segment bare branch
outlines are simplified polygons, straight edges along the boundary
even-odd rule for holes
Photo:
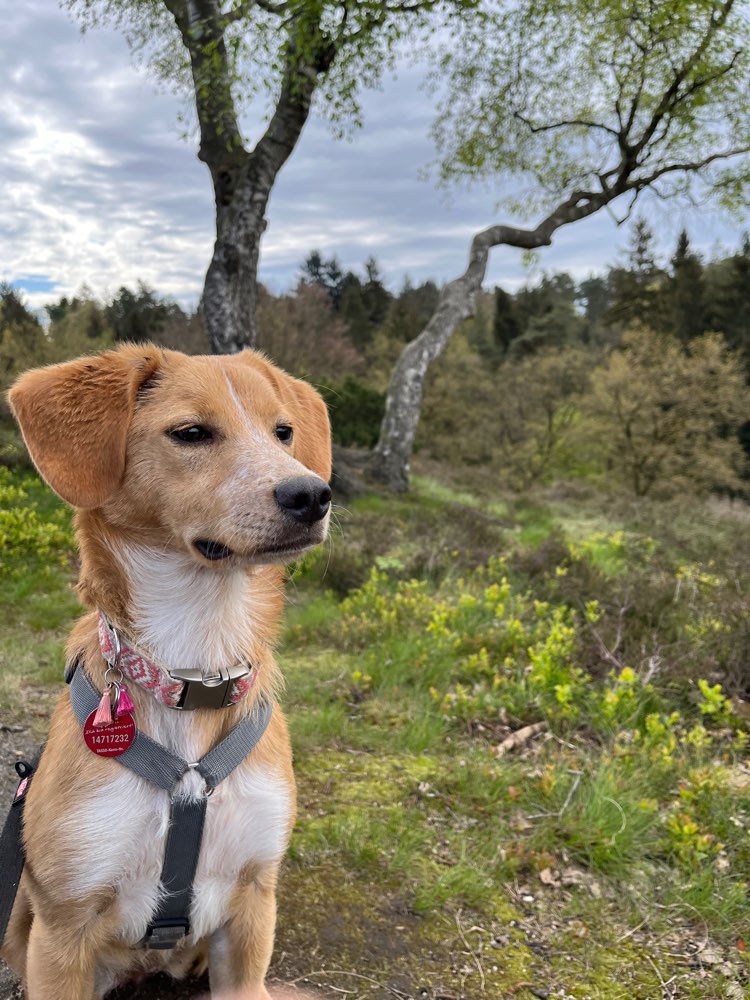
[[[528,127],[533,134],[556,130],[560,128],[578,126],[596,130],[602,130],[619,139],[620,132],[604,124],[580,119],[561,120],[557,122],[544,125],[535,125],[518,111],[513,111],[514,117]]]
[[[225,26],[219,3],[213,0],[163,0],[173,17],[190,58],[201,139],[199,157],[208,163],[211,159],[225,163],[243,161],[246,155],[239,125],[236,115],[231,83],[232,77],[224,37]]]
[[[735,0],[726,0],[722,7],[718,16],[711,16],[708,27],[695,50],[675,72],[669,87],[666,89],[652,115],[651,119],[638,142],[633,146],[633,151],[636,156],[647,146],[665,115],[681,100],[680,89],[683,83],[705,53],[712,39],[716,33],[725,23],[734,5]]]
[[[641,190],[654,184],[654,182],[664,175],[677,172],[696,173],[712,163],[720,160],[724,160],[750,153],[750,144],[709,155],[700,160],[679,162],[668,164],[659,168],[648,175],[633,179],[628,185],[627,189],[632,190],[636,188]]]

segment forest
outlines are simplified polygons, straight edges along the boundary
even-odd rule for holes
[[[481,294],[473,317],[464,323],[428,379],[416,443],[416,453],[439,462],[457,451],[460,463],[491,477],[497,486],[516,490],[568,476],[619,484],[635,496],[683,494],[745,496],[750,448],[750,423],[746,384],[750,354],[750,236],[743,235],[736,250],[703,262],[683,230],[668,260],[657,260],[652,230],[643,218],[632,225],[628,242],[605,272],[576,282],[568,273],[542,273],[511,295],[499,287]],[[361,273],[344,272],[334,255],[327,259],[314,249],[300,264],[297,286],[281,296],[259,289],[257,347],[285,369],[318,385],[329,404],[336,445],[371,450],[378,440],[389,376],[404,345],[416,338],[436,308],[439,292],[433,281],[389,290],[374,257],[364,262]],[[17,374],[36,363],[49,363],[126,341],[151,342],[195,354],[210,351],[200,313],[187,313],[177,304],[141,283],[135,289],[121,288],[109,302],[102,302],[86,290],[45,307],[46,317],[36,316],[10,286],[0,289],[0,360],[5,390]],[[21,453],[6,409],[3,460],[10,465]]]

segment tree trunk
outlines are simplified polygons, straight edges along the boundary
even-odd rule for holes
[[[257,338],[256,315],[257,295],[257,273],[261,238],[267,224],[265,214],[270,188],[259,185],[254,172],[245,169],[233,190],[229,204],[223,204],[227,183],[225,174],[213,179],[216,196],[216,237],[212,258],[206,275],[202,299],[203,317],[213,353],[230,354],[255,345]]]
[[[486,271],[488,250],[479,251],[473,246],[468,268],[462,276],[446,285],[441,292],[436,310],[424,330],[404,348],[393,371],[386,398],[385,411],[378,443],[371,458],[368,470],[370,476],[398,493],[408,490],[410,461],[421,409],[424,380],[430,364],[441,354],[459,323],[473,314],[477,295]]]
[[[424,382],[429,366],[443,351],[460,322],[473,315],[477,296],[484,278],[491,247],[504,244],[524,249],[532,249],[550,244],[556,228],[592,214],[614,197],[612,192],[577,192],[564,201],[532,231],[504,225],[493,226],[476,234],[472,241],[467,269],[462,276],[450,282],[442,289],[436,310],[424,330],[404,348],[396,364],[389,384],[379,439],[368,465],[368,476],[397,492],[404,492],[408,489],[410,460],[420,415]]]
[[[265,213],[270,193],[279,171],[294,149],[307,120],[319,76],[327,72],[336,57],[336,47],[321,28],[318,8],[302,9],[284,43],[284,67],[279,96],[267,128],[252,150],[247,150],[241,134],[232,91],[233,79],[224,34],[234,15],[240,16],[242,5],[226,15],[219,0],[163,0],[176,22],[190,58],[200,135],[199,158],[209,166],[214,188],[216,212],[216,238],[212,259],[206,275],[202,303],[209,342],[214,353],[234,353],[255,344],[257,337],[255,314],[257,298],[257,274],[261,237],[266,227]]]
[[[332,63],[335,53],[331,46],[322,45],[314,61],[300,64],[292,41],[287,48],[287,65],[276,110],[265,132],[252,151],[228,157],[225,149],[203,142],[199,155],[209,166],[214,184],[217,234],[212,259],[206,275],[202,303],[208,337],[213,353],[235,353],[256,343],[257,276],[261,239],[267,225],[266,210],[270,193],[281,168],[293,151],[307,121],[318,76]]]

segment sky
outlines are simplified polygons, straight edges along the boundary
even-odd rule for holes
[[[196,159],[197,136],[183,137],[186,101],[158,87],[146,71],[135,67],[124,38],[113,29],[96,29],[85,33],[54,0],[26,0],[6,6],[0,38],[0,280],[15,284],[35,309],[85,286],[102,299],[139,279],[190,308],[198,301],[213,242],[213,201],[208,169]],[[259,269],[260,280],[277,293],[294,286],[302,262],[313,248],[338,257],[344,266],[359,272],[368,256],[376,256],[386,284],[396,291],[406,279],[446,281],[463,271],[472,233],[492,223],[514,221],[496,208],[497,194],[484,187],[444,192],[422,175],[436,155],[429,133],[435,107],[417,69],[404,60],[378,90],[364,95],[364,126],[342,142],[317,115],[310,121],[272,192]],[[485,285],[501,284],[512,291],[547,270],[566,269],[578,280],[621,259],[629,236],[605,212],[561,231],[529,268],[518,250],[500,247],[493,252]],[[659,249],[668,257],[682,226],[688,229],[694,246],[706,255],[737,246],[742,225],[710,209],[685,209],[644,201],[641,213],[657,232]],[[250,138],[258,131],[245,122]]]

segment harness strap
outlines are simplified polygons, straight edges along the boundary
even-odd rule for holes
[[[161,876],[163,894],[142,943],[152,949],[169,949],[189,933],[189,914],[193,883],[199,856],[208,795],[222,781],[246,758],[263,736],[272,715],[272,704],[262,701],[256,711],[246,716],[214,747],[197,762],[191,764],[137,730],[132,746],[114,759],[151,783],[169,792],[171,796],[169,827]],[[83,669],[79,667],[73,671],[69,682],[72,708],[79,723],[82,727],[91,713],[96,710],[101,696]],[[176,795],[178,782],[189,769],[198,770],[206,783],[206,793],[196,800]]]
[[[192,896],[192,889],[200,851],[208,796],[204,795],[198,800],[193,799],[173,798],[170,805],[170,818],[162,870],[160,880],[164,891],[156,913],[149,924],[143,944],[151,950],[172,949],[189,931],[189,915]]]
[[[15,768],[20,780],[0,837],[0,945],[2,945],[10,918],[20,882],[25,860],[22,836],[24,803],[32,777],[38,765],[44,746],[39,749],[33,764],[20,760],[16,762]]]
[[[171,792],[188,769],[193,768],[199,772],[211,790],[227,777],[253,750],[264,734],[272,714],[272,704],[263,701],[258,707],[258,711],[247,715],[214,747],[209,750],[194,766],[138,730],[130,748],[115,759],[157,786]],[[83,669],[75,669],[70,681],[70,695],[74,713],[80,725],[84,725],[89,716],[98,706],[101,696]]]
[[[189,763],[137,729],[135,738],[128,750],[116,757],[116,760],[148,781],[167,791],[171,792],[189,768]],[[79,725],[83,727],[91,713],[97,709],[101,696],[84,670],[76,665],[70,681],[70,697],[73,710]]]

